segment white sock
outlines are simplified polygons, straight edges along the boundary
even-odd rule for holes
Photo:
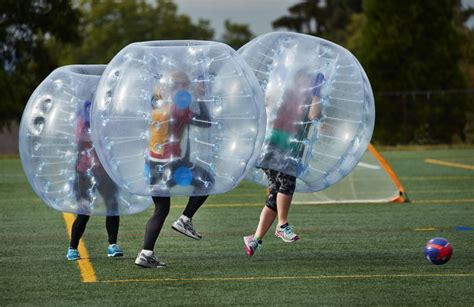
[[[148,250],[142,249],[141,254],[142,252],[145,256],[149,256],[153,255],[153,251],[152,250]]]
[[[180,217],[183,221],[187,223],[188,222],[192,219],[184,215],[181,215]]]

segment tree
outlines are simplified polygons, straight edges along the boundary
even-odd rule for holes
[[[222,36],[221,40],[232,47],[237,50],[252,39],[253,39],[254,35],[249,28],[249,25],[245,24],[232,23],[228,18],[225,22],[225,31]]]
[[[7,125],[11,120],[19,118],[26,102],[33,88],[56,66],[55,59],[51,58],[45,46],[51,38],[63,42],[73,42],[79,39],[76,27],[79,17],[79,12],[72,8],[69,0],[34,0],[28,1],[4,0],[0,3],[0,61],[1,65],[0,78],[0,86],[1,90],[0,97],[0,127]]]
[[[370,79],[374,91],[380,94],[401,91],[401,93],[390,96],[376,96],[377,122],[374,136],[377,141],[390,144],[416,142],[450,142],[453,134],[461,135],[464,124],[465,101],[460,97],[443,95],[429,96],[429,90],[435,89],[439,91],[465,88],[465,81],[459,67],[461,56],[461,38],[453,22],[455,13],[460,4],[455,0],[446,0],[433,2],[418,0],[405,2],[366,0],[364,4],[365,22],[361,32],[357,54]],[[406,91],[421,91],[428,91],[425,99],[415,96],[406,95]],[[423,141],[418,140],[422,134]]]
[[[188,15],[177,15],[177,6],[170,0],[158,0],[154,3],[145,0],[127,1],[103,0],[83,0],[80,5],[83,17],[79,26],[83,42],[79,45],[69,46],[60,49],[64,51],[61,57],[65,63],[69,62],[86,63],[108,63],[119,50],[132,42],[156,40],[199,39],[205,40],[213,38],[213,31],[210,27],[209,22],[205,20],[200,20],[196,23],[192,22]],[[51,49],[58,50],[57,46]]]
[[[280,17],[272,23],[274,28],[286,28],[294,31],[324,38],[343,44],[346,38],[345,31],[346,26],[350,23],[352,14],[362,12],[362,0],[305,0],[288,8],[289,15]]]

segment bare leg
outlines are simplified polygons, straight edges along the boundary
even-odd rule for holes
[[[286,195],[278,192],[277,197],[277,201],[278,221],[278,226],[284,225],[284,224],[288,223],[288,214],[290,205],[292,200],[292,196]]]
[[[266,206],[264,206],[260,215],[260,218],[255,235],[259,240],[262,240],[265,235],[273,223],[277,215],[277,213],[271,209]]]

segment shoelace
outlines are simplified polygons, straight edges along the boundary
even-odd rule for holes
[[[250,243],[249,244],[252,248],[255,252],[255,250],[259,250],[261,248],[261,244],[257,243],[259,242],[253,238],[252,238]]]
[[[190,222],[184,223],[186,229],[190,232],[195,235],[197,235],[197,233],[194,228],[192,222],[193,221],[188,221]]]
[[[158,259],[155,255],[152,255],[148,258],[152,261],[149,261],[150,263],[159,264],[159,260]]]
[[[283,229],[283,230],[285,234],[286,235],[292,235],[293,233],[293,228],[289,225]]]

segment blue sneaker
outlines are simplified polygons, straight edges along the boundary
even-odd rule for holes
[[[123,256],[123,252],[121,248],[116,244],[110,244],[107,250],[107,256],[110,257],[119,257]]]
[[[79,253],[77,249],[72,249],[74,248],[69,247],[67,253],[66,258],[67,256],[67,260],[71,261],[75,261],[80,259],[81,258]]]

